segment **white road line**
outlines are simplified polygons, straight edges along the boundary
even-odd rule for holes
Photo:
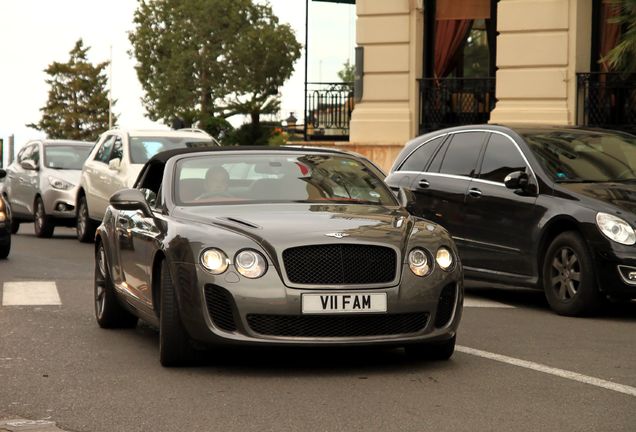
[[[469,296],[465,296],[464,301],[464,307],[483,308],[515,308],[515,306],[481,298]]]
[[[616,383],[566,370],[551,367],[537,363],[490,352],[463,346],[456,346],[456,350],[463,353],[480,357],[512,365],[533,370],[571,380],[595,386],[636,397],[636,387]]]
[[[5,282],[3,288],[2,305],[7,306],[40,305],[61,305],[61,301],[57,290],[56,283],[52,281],[30,281],[28,282]]]

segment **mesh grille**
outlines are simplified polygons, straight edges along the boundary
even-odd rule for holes
[[[426,326],[428,319],[428,313],[408,313],[410,314],[339,316],[300,316],[278,315],[247,315],[248,324],[254,332],[265,335],[291,337],[350,337],[396,335],[414,333],[423,330]]]
[[[223,330],[230,331],[236,331],[237,329],[232,310],[233,301],[230,293],[226,290],[217,286],[211,285],[205,285],[205,296],[207,308],[214,325]]]
[[[334,285],[366,284],[385,283],[393,281],[396,275],[396,252],[392,249],[387,247],[368,245],[342,244],[304,246],[287,249],[283,253],[283,258],[287,275],[291,282],[299,284]]]
[[[443,288],[439,299],[435,321],[435,327],[440,328],[448,324],[448,323],[452,317],[455,303],[456,292],[456,288],[454,284],[450,284]]]

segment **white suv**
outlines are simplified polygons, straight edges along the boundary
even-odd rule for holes
[[[102,134],[83,166],[77,198],[77,237],[80,242],[89,242],[93,241],[96,228],[102,219],[109,204],[110,195],[121,189],[132,187],[143,165],[155,154],[162,151],[185,147],[218,146],[218,142],[205,132],[197,129],[142,131],[125,130],[113,129]]]

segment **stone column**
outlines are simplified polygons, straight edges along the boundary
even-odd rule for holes
[[[497,55],[496,96],[498,100],[490,119],[490,123],[535,123],[571,125],[576,123],[576,73],[589,71],[590,62],[592,15],[592,0],[501,0],[498,5],[498,22]]]

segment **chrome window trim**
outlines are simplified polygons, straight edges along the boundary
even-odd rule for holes
[[[439,138],[448,136],[450,133],[447,132],[440,135],[436,135],[436,136],[416,146],[416,148],[411,151],[402,161],[399,166],[403,166],[405,163],[415,152],[428,143]],[[410,172],[408,171],[399,171],[399,167],[394,170],[390,170],[390,173],[396,172]],[[442,145],[444,141],[443,139],[442,143]]]
[[[516,141],[508,134],[504,132],[494,130],[482,129],[468,129],[466,130],[456,131],[438,135],[431,139],[423,143],[410,153],[404,160],[400,166],[419,148],[429,142],[440,137],[462,133],[473,132],[478,132],[496,134],[502,135],[510,140],[514,145],[524,161],[533,178],[536,185],[539,186],[538,179],[527,158]],[[419,172],[417,171],[398,171],[401,173],[415,174],[419,175],[422,174],[459,179],[467,179],[488,184],[496,185],[505,187],[505,183],[496,182],[480,179],[476,177],[472,177],[440,173],[435,173],[424,171]],[[397,170],[390,173],[397,172]]]

